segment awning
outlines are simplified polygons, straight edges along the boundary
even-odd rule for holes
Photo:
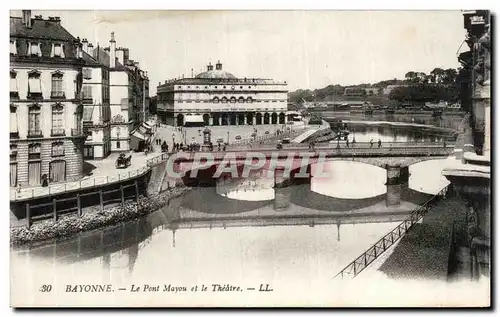
[[[201,115],[186,115],[185,118],[185,122],[194,123],[204,123],[203,116]]]
[[[140,127],[139,125],[138,132],[146,136],[147,137],[152,134],[150,129],[145,127],[141,125]]]
[[[141,140],[145,140],[148,138],[145,136],[137,130],[134,130],[131,134],[131,136],[133,136]]]
[[[142,122],[141,127],[143,127],[149,130],[153,129],[152,128],[151,126],[144,122]]]

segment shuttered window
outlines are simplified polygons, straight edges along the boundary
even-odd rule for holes
[[[52,144],[52,156],[64,156],[64,142],[55,142],[53,143]]]
[[[52,182],[61,182],[66,180],[66,162],[62,160],[58,160],[50,163],[49,172],[49,181]]]
[[[62,97],[64,96],[63,87],[63,75],[58,73],[52,75],[52,97]]]
[[[28,79],[28,89],[29,93],[41,93],[41,83],[40,74],[38,73],[30,73]]]
[[[17,186],[17,163],[11,163],[10,166],[10,186],[13,187]]]

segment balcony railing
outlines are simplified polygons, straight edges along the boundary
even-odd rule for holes
[[[61,91],[52,91],[51,94],[51,99],[65,99],[65,93]]]
[[[41,92],[28,92],[27,97],[29,99],[43,99],[43,96]]]
[[[52,129],[51,130],[51,136],[64,136],[65,134],[65,129],[63,128],[54,128]]]
[[[43,135],[42,130],[40,129],[29,129],[28,132],[28,137],[33,138],[38,137],[42,137]]]

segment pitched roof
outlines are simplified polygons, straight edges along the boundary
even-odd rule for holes
[[[60,21],[43,20],[37,19],[32,19],[32,28],[25,27],[22,21],[22,18],[16,17],[10,17],[10,36],[19,37],[25,37],[41,39],[49,39],[65,41],[71,41],[76,40],[65,28],[61,26]]]

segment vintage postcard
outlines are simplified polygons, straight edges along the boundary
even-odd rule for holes
[[[489,10],[417,11],[57,11],[15,10],[10,11],[10,304],[14,307],[490,307],[491,235],[491,120],[490,116],[491,44]]]

